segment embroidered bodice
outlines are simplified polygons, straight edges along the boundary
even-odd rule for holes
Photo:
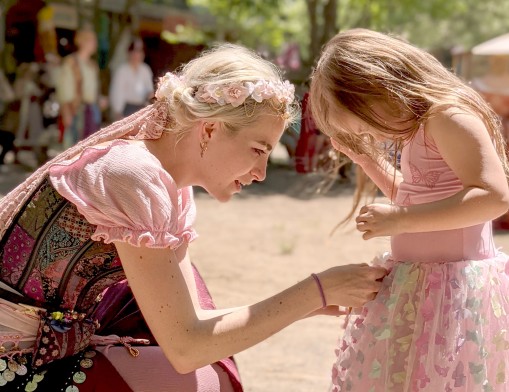
[[[94,241],[90,238],[95,229],[77,210],[75,206],[58,194],[47,178],[17,215],[13,223],[2,239],[0,246],[1,281],[45,307],[53,308],[72,309],[87,313],[92,310],[96,298],[108,286],[125,278],[114,244]]]

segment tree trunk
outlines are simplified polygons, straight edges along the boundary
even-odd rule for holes
[[[101,0],[94,0],[93,9],[93,14],[92,12],[93,18],[94,28],[96,32],[99,32],[100,28],[100,22],[101,10],[100,6]]]
[[[310,26],[310,34],[309,53],[309,57],[307,63],[310,65],[314,63],[315,59],[319,52],[320,47],[319,38],[320,36],[319,31],[318,20],[317,20],[319,0],[306,0],[308,11]]]
[[[130,10],[139,0],[126,0],[125,3],[124,9],[119,21],[120,27],[117,31],[116,34],[112,34],[110,42],[110,47],[113,51],[120,39],[126,27],[130,26],[129,19],[130,14]]]
[[[329,0],[326,4],[323,9],[323,19],[324,23],[323,32],[320,42],[320,47],[329,41],[337,32],[337,0]]]

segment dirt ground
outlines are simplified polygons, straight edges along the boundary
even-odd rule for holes
[[[271,168],[265,183],[255,184],[226,204],[220,204],[201,192],[196,193],[198,216],[196,227],[200,236],[190,247],[191,256],[201,271],[218,306],[236,306],[256,302],[305,278],[312,272],[318,272],[334,265],[369,261],[373,256],[387,247],[388,241],[380,238],[365,243],[350,225],[330,237],[329,232],[349,209],[353,187],[346,184],[336,186],[328,195],[314,196],[309,190],[316,187],[320,179],[315,176],[299,175],[288,169]],[[237,361],[246,392],[289,391],[328,391],[330,377],[330,371],[334,356],[333,352],[339,332],[340,318],[320,316],[299,321],[261,344],[237,355]]]
[[[312,272],[317,272],[334,265],[369,261],[377,254],[388,249],[388,239],[384,238],[363,241],[351,224],[339,230],[330,238],[329,233],[338,221],[349,211],[353,189],[350,183],[337,184],[325,196],[312,193],[320,182],[320,177],[313,175],[300,175],[288,168],[271,166],[265,183],[254,184],[225,204],[218,203],[202,191],[196,189],[196,200],[198,211],[196,226],[200,236],[190,247],[192,259],[201,271],[218,306],[227,307],[249,304],[263,299],[307,277]],[[311,319],[301,320],[262,343],[237,355],[237,361],[246,392],[326,392],[330,384],[330,371],[334,356],[333,351],[340,332],[341,318],[320,316]],[[26,175],[4,171],[0,176],[0,194],[4,194]],[[505,250],[509,249],[509,233],[496,234],[496,243]]]
[[[196,225],[200,238],[191,245],[191,254],[194,261],[199,267],[218,306],[236,306],[260,300],[306,277],[312,272],[320,271],[334,265],[370,261],[375,255],[388,249],[390,243],[386,237],[364,241],[354,229],[352,223],[340,229],[330,238],[329,233],[339,220],[349,211],[354,186],[347,184],[337,184],[327,195],[313,195],[309,190],[315,188],[319,179],[312,175],[299,175],[288,169],[270,168],[266,182],[253,185],[227,204],[220,204],[201,192],[197,192],[198,219]],[[330,385],[330,371],[334,358],[335,344],[340,333],[341,318],[321,316],[297,322],[266,341],[235,356],[247,392],[304,392],[327,391]],[[509,247],[509,233],[497,233],[495,243],[507,251]]]

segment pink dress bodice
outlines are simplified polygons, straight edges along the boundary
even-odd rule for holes
[[[432,138],[425,133],[425,129],[422,125],[413,139],[404,146],[401,155],[401,170],[403,177],[403,181],[400,185],[396,198],[396,205],[408,206],[432,202],[447,198],[460,191],[463,186],[461,182],[445,161],[438,150]],[[492,235],[491,220],[484,223],[459,229],[437,231],[422,233],[407,233],[393,236],[391,240],[392,256],[395,261],[426,262],[445,262],[465,260],[478,260],[493,257],[496,251]],[[444,219],[448,219],[445,214]]]

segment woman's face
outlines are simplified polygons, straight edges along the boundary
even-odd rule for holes
[[[240,192],[243,186],[249,185],[254,181],[263,181],[266,176],[266,171],[269,155],[278,142],[285,128],[285,122],[282,118],[275,115],[266,114],[261,116],[259,120],[253,125],[240,129],[233,134],[216,126],[208,138],[206,150],[203,155],[203,177],[201,186],[206,189],[208,193],[219,201],[226,202],[236,193]]]

